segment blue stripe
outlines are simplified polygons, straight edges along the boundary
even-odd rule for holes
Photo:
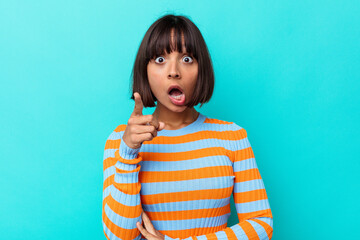
[[[115,183],[137,183],[139,182],[138,177],[139,172],[132,172],[128,173],[121,173],[123,174],[116,173],[114,179]]]
[[[112,166],[104,170],[103,175],[103,182],[110,176],[114,174],[115,174],[115,168],[116,167]]]
[[[248,221],[252,226],[256,232],[260,239],[261,240],[269,240],[269,239],[265,230],[259,223],[255,222],[250,219]]]
[[[249,239],[248,238],[246,234],[239,224],[236,224],[230,227],[233,231],[237,237],[237,238],[247,240],[245,239]]]
[[[113,234],[110,230],[111,229],[108,229],[103,220],[102,222],[103,228],[106,234],[109,238],[111,240],[123,240],[119,238]]]
[[[124,132],[124,131],[117,132],[113,131],[108,138],[108,140],[117,140],[121,139]]]
[[[174,153],[179,152],[192,151],[202,149],[206,146],[206,148],[217,147],[222,147],[228,150],[234,151],[246,148],[250,146],[250,145],[247,139],[235,140],[212,139],[209,142],[209,139],[200,139],[196,141],[174,144],[143,144],[140,152],[163,153]]]
[[[104,152],[104,156],[103,160],[105,160],[110,157],[114,158],[115,156],[115,151],[119,149],[105,149]]]
[[[218,239],[228,239],[226,233],[225,232],[221,230],[221,231],[216,232],[215,235],[216,235]]]
[[[237,172],[252,169],[257,168],[257,166],[255,158],[249,158],[249,159],[238,161],[233,162],[234,172]]]
[[[110,193],[113,199],[118,202],[124,205],[129,206],[137,206],[141,203],[140,200],[140,196],[139,194],[133,195],[129,195],[124,193],[120,191],[112,185],[107,188],[110,188]]]
[[[237,213],[246,213],[263,210],[269,209],[269,206],[268,199],[262,199],[264,200],[260,200],[244,203],[235,203],[235,206],[237,210]]]
[[[226,224],[228,219],[230,215],[230,213],[217,217],[203,218],[194,219],[178,220],[154,221],[152,221],[154,228],[158,230],[187,230],[192,229],[209,227],[209,223],[214,223],[210,226],[215,227],[220,226]]]
[[[219,156],[212,156],[193,159],[189,160],[175,161],[168,162],[164,161],[142,161],[142,166],[141,171],[176,171],[196,169],[205,167],[232,166],[232,163],[230,159],[226,156],[222,155],[217,155]]]
[[[206,236],[207,235],[202,235],[200,236],[196,236],[196,239],[199,240],[208,240]],[[221,239],[220,237],[219,239]],[[192,240],[191,238],[190,240]]]
[[[180,240],[180,238],[175,238],[177,239],[173,238],[170,237],[166,235],[165,236],[164,240]],[[189,239],[185,239],[183,240],[187,240]]]
[[[254,218],[260,220],[266,223],[272,227],[273,227],[273,219],[269,217],[257,217],[259,218]]]
[[[226,176],[224,177],[218,177],[198,179],[181,181],[165,182],[141,183],[142,186],[141,191],[141,195],[147,195],[163,193],[167,193],[180,192],[200,190],[213,189],[220,189],[234,186],[233,180],[236,176]]]
[[[218,208],[226,206],[230,204],[230,197],[226,197],[228,198],[219,199],[215,199],[195,200],[191,201],[173,202],[166,203],[150,204],[142,204],[143,208],[146,212],[159,212],[176,211],[180,211],[195,210],[207,208],[205,207],[208,206],[212,208]]]
[[[206,116],[200,113],[197,119],[192,123],[182,128],[174,130],[168,130],[164,129],[158,132],[158,136],[164,136],[162,135],[171,136],[179,136],[187,134],[192,133],[199,131],[203,125],[202,123],[203,123],[206,118]]]
[[[252,180],[243,182],[235,183],[234,185],[233,192],[235,193],[251,191],[260,189],[264,189],[265,188],[262,179],[254,179],[256,180]]]
[[[127,171],[131,171],[137,168],[137,164],[129,164],[123,163],[119,161],[117,161],[115,165],[118,169]]]
[[[111,186],[109,186],[103,190],[103,200],[110,194],[110,190]]]
[[[157,135],[160,136],[172,136],[170,137],[178,136],[182,136],[182,135],[195,133],[201,131],[236,131],[241,129],[243,128],[235,123],[231,123],[229,122],[224,124],[222,123],[219,124],[215,123],[204,123],[205,119],[208,117],[200,113],[199,117],[196,121],[189,125],[183,128],[175,130],[163,130],[159,131]]]
[[[130,230],[136,228],[136,222],[140,222],[142,221],[141,216],[134,218],[129,218],[123,217],[114,212],[106,203],[105,205],[105,213],[110,220],[116,225],[122,228]]]

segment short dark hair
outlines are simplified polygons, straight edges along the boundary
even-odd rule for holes
[[[157,100],[151,90],[147,74],[147,66],[150,60],[157,56],[164,54],[164,50],[169,53],[178,49],[182,49],[182,35],[183,33],[186,52],[188,53],[196,59],[198,63],[198,77],[193,94],[192,98],[186,106],[191,108],[199,103],[201,103],[200,107],[211,99],[214,87],[214,72],[210,55],[202,34],[195,24],[188,18],[184,16],[168,14],[161,17],[151,25],[145,34],[138,50],[131,75],[132,81],[132,92],[131,99],[134,99],[133,95],[135,91],[141,95],[144,107],[154,107]],[[175,46],[171,46],[171,31],[174,30],[174,38]]]

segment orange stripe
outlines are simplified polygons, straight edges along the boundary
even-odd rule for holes
[[[220,124],[229,125],[233,123],[233,122],[226,121],[212,118],[207,117],[206,119],[205,117],[204,123],[209,123]]]
[[[120,156],[119,151],[120,150],[116,150],[115,153],[115,158],[119,161],[123,163],[130,164],[136,164],[140,162],[141,160],[142,162],[142,158],[140,154],[138,154],[138,156],[136,158],[132,159],[128,160],[130,159],[125,159]]]
[[[110,240],[106,233],[105,234],[105,229],[103,227],[103,231],[105,236],[108,240]]]
[[[228,239],[238,239],[234,232],[231,228],[227,227],[229,228],[224,229],[224,231]]]
[[[184,220],[189,219],[206,218],[217,217],[222,216],[231,212],[230,205],[228,204],[227,206],[221,207],[217,209],[203,209],[189,210],[181,211],[159,212],[146,212],[146,213],[152,221],[153,220],[164,221],[175,220]]]
[[[106,179],[105,180],[103,184],[103,191],[108,187],[114,183],[114,175],[115,174],[111,175]]]
[[[114,174],[113,174],[106,179],[103,184],[103,191],[108,187],[113,184],[118,190],[126,194],[130,195],[134,195],[140,193],[141,189],[141,184],[140,182],[134,183],[118,183],[114,182]]]
[[[248,239],[255,240],[260,240],[260,239],[257,233],[252,225],[247,221],[244,221],[238,224],[241,226],[248,238]]]
[[[140,193],[141,189],[141,184],[139,182],[135,183],[118,183],[114,182],[114,187],[115,187],[120,191],[128,195],[135,195]]]
[[[235,162],[246,160],[250,158],[255,158],[253,151],[251,147],[250,145],[250,147],[239,150],[237,150],[232,152],[234,155]]]
[[[241,222],[246,220],[248,219],[260,217],[268,217],[273,218],[272,213],[270,209],[264,209],[266,210],[262,210],[246,213],[237,213],[239,221]]]
[[[141,173],[140,181],[148,183],[159,182],[178,181],[198,179],[205,178],[219,177],[228,176],[233,176],[233,170],[232,166],[214,166],[210,167],[206,167],[197,169],[184,170],[174,171],[152,171],[154,172],[145,171]]]
[[[273,228],[267,223],[258,219],[249,219],[252,221],[256,222],[262,226],[265,230],[267,234],[269,239],[271,239],[273,230]]]
[[[104,150],[111,149],[118,149],[120,145],[121,140],[119,139],[115,140],[109,139],[106,141],[105,148]]]
[[[108,168],[115,165],[117,161],[117,159],[112,157],[110,157],[106,158],[103,162],[103,171],[104,171]]]
[[[234,200],[236,199],[235,203],[245,203],[260,200],[267,199],[267,195],[265,189],[256,189],[258,190],[246,191],[247,192],[234,193]]]
[[[254,169],[250,169],[242,171],[234,172],[235,176],[235,183],[243,182],[257,179],[261,179],[261,176],[259,172],[258,168],[252,168]]]
[[[118,132],[125,131],[127,124],[122,124],[118,125],[115,129],[114,132]]]
[[[109,194],[104,200],[104,205],[105,207],[105,203],[117,214],[123,217],[128,218],[135,218],[140,216],[142,212],[142,208],[141,204],[134,206],[130,206],[124,205],[118,202]]]
[[[215,233],[208,233],[210,234],[206,234],[206,239],[209,240],[218,240],[217,235],[216,237]]]
[[[180,192],[165,193],[155,194],[151,195],[151,198],[148,194],[146,198],[141,197],[142,204],[152,204],[165,203],[170,201],[166,201],[168,200],[172,200],[170,202],[178,202],[183,201],[200,200],[217,199],[221,199],[227,196],[230,198],[233,187],[229,187],[227,188],[223,188],[222,191],[216,191],[221,194],[220,195],[214,194],[214,189],[199,190]],[[225,193],[229,193],[229,195],[225,195]]]
[[[108,229],[110,229],[113,234],[119,238],[124,239],[133,239],[139,235],[140,233],[136,226],[132,229],[125,229],[118,226],[111,221],[107,216],[103,207],[102,214],[103,220]]]

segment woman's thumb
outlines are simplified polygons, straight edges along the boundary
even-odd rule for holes
[[[159,126],[158,131],[162,131],[160,130],[164,129],[165,125],[165,123],[163,122],[159,122]]]

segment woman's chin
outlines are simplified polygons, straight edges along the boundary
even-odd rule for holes
[[[186,110],[187,106],[185,105],[177,105],[170,103],[170,107],[168,107],[168,109],[174,112],[182,112]]]
[[[174,104],[173,102],[169,101],[168,103],[164,104],[160,102],[160,103],[162,106],[167,108],[168,109],[173,112],[182,112],[187,109],[187,108],[186,104],[180,105]],[[160,104],[159,103],[158,99],[156,102],[156,105]]]

